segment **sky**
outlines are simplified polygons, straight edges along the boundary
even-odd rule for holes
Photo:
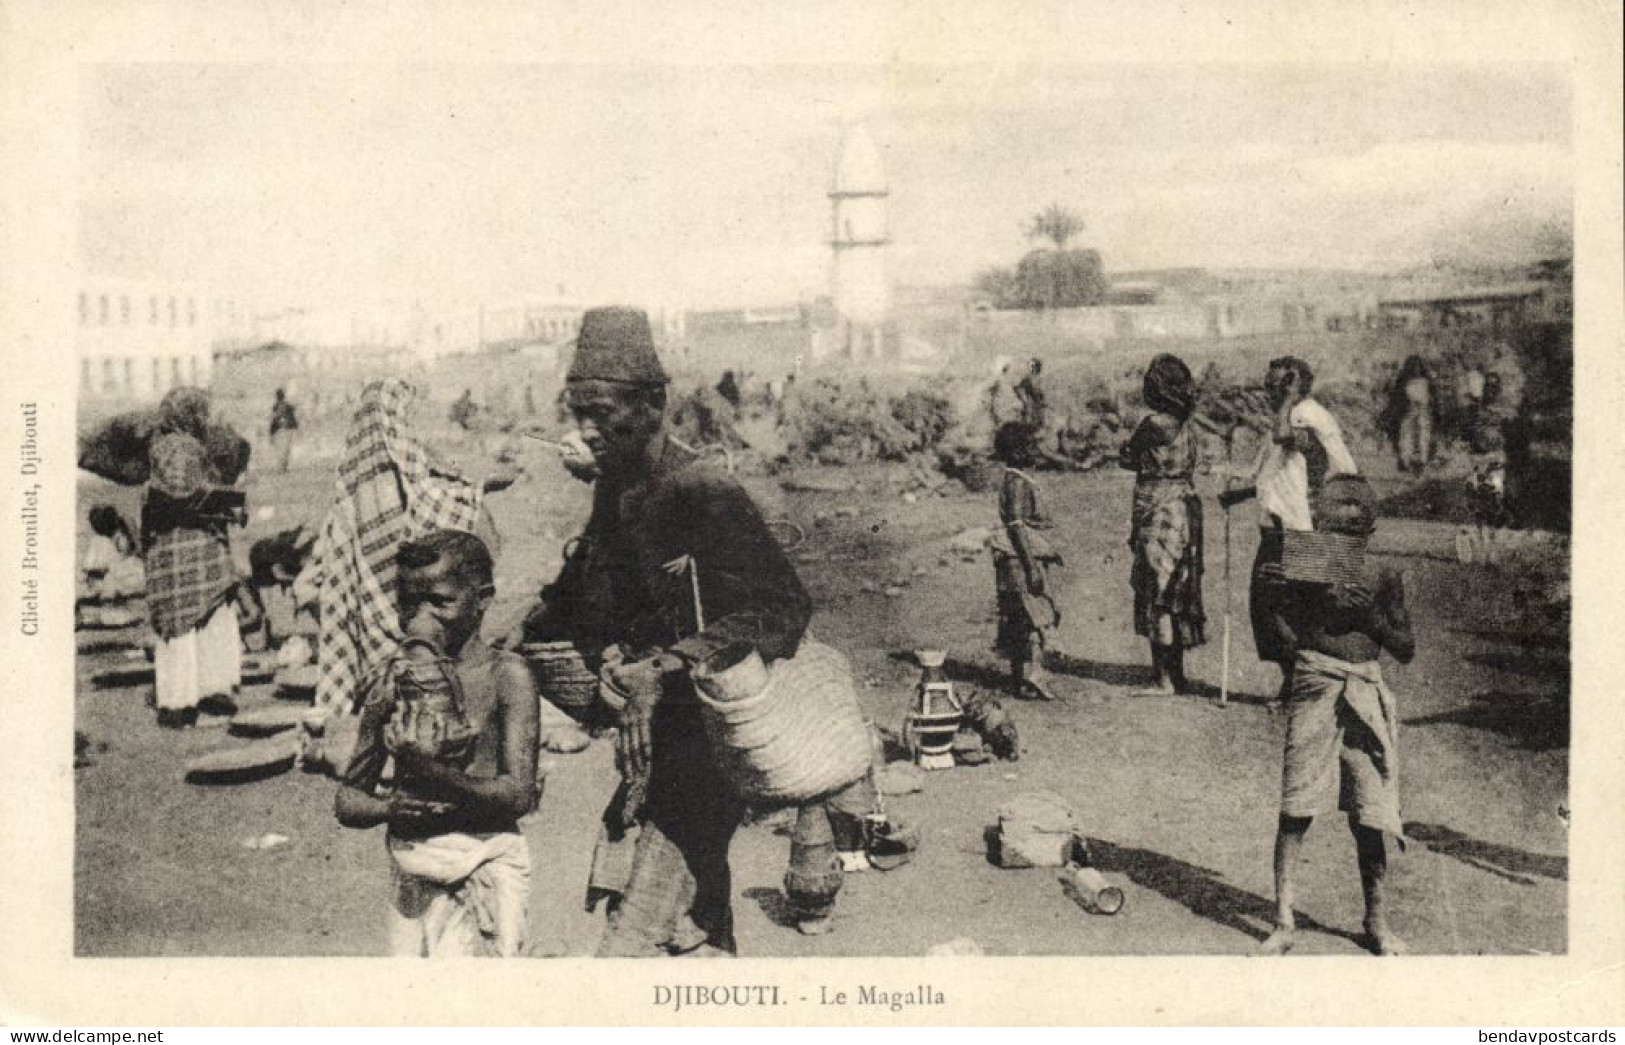
[[[92,66],[81,91],[80,254],[95,275],[196,280],[269,304],[320,305],[360,300],[497,301],[531,293],[707,307],[795,301],[827,291],[830,177],[843,133],[861,123],[879,146],[891,185],[892,277],[903,284],[964,284],[989,265],[1013,264],[1029,246],[1022,227],[1031,213],[1055,201],[1085,218],[1080,244],[1100,251],[1110,271],[1166,266],[1394,269],[1436,261],[1507,262],[1553,253],[1572,234],[1572,91],[1561,67],[1550,65],[850,65],[188,65],[168,63]]]

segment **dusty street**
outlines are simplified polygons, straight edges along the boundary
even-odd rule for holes
[[[1131,630],[1126,539],[1131,475],[1108,471],[1040,478],[1065,556],[1057,704],[1007,700],[1022,734],[1021,760],[929,774],[923,793],[889,799],[890,808],[923,831],[922,851],[902,869],[848,876],[834,934],[807,939],[777,921],[788,841],[771,818],[740,830],[733,849],[741,953],[752,956],[916,955],[941,942],[968,936],[990,954],[1247,954],[1264,935],[1271,911],[1270,853],[1279,791],[1281,724],[1265,704],[1278,676],[1253,658],[1244,583],[1257,535],[1246,508],[1235,514],[1231,705],[1141,694],[1147,652]],[[222,727],[160,732],[144,703],[151,672],[142,654],[114,648],[107,632],[81,632],[76,723],[96,747],[77,777],[76,950],[81,955],[368,955],[382,953],[388,870],[380,831],[346,831],[332,818],[333,781],[295,771],[256,783],[208,788],[181,782],[180,765],[188,755],[231,742]],[[1405,568],[1420,652],[1410,666],[1385,665],[1401,705],[1404,816],[1415,845],[1392,861],[1393,924],[1416,953],[1552,953],[1566,949],[1567,829],[1556,812],[1568,793],[1567,637],[1518,623],[1513,571],[1452,562],[1450,525],[1393,520],[1373,547]],[[809,535],[792,553],[819,607],[813,630],[854,659],[870,716],[884,727],[900,723],[917,671],[905,652],[924,645],[947,649],[962,686],[994,689],[992,572],[985,553],[957,555],[952,538],[996,519],[992,493],[902,500],[875,469],[826,473],[856,486],[848,493],[788,493],[772,478],[748,480],[769,514],[794,519]],[[541,810],[525,823],[534,854],[533,952],[543,955],[591,954],[601,923],[580,904],[597,818],[614,782],[610,744],[600,739],[581,755],[544,755],[551,764]],[[1128,903],[1117,917],[1089,916],[1067,899],[1051,870],[1000,870],[987,861],[981,835],[1007,797],[1028,790],[1054,790],[1078,810],[1104,872],[1124,886]],[[504,536],[491,636],[554,570],[561,542],[585,519],[586,489],[539,468],[491,502]],[[1357,954],[1361,908],[1352,841],[1340,817],[1311,831],[1301,892],[1301,954]],[[250,473],[249,505],[277,508],[248,537],[321,516],[328,473],[309,466],[288,475]],[[1208,644],[1190,658],[1190,674],[1217,692],[1224,604],[1222,515],[1206,495]],[[241,843],[269,831],[289,836],[286,846],[260,852]],[[84,478],[80,505],[96,504],[109,487]],[[244,692],[245,709],[276,700],[264,685]]]

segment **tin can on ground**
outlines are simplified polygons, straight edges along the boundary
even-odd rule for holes
[[[1064,887],[1073,900],[1091,914],[1114,915],[1124,907],[1125,898],[1121,889],[1110,884],[1099,871],[1092,867],[1072,865],[1066,868],[1062,875]]]

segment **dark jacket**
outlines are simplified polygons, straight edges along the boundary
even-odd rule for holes
[[[787,557],[745,490],[730,476],[669,441],[647,474],[620,481],[599,479],[589,522],[556,581],[543,590],[543,604],[526,622],[527,639],[573,639],[591,658],[617,642],[634,658],[665,648],[696,662],[727,645],[748,642],[768,661],[793,655],[811,617],[811,601]],[[698,627],[693,582],[688,568],[666,569],[686,556],[697,574],[703,629]]]

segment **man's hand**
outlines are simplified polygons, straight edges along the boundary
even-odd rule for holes
[[[605,664],[610,686],[626,701],[619,714],[618,756],[624,772],[630,775],[640,774],[648,768],[652,755],[652,717],[663,692],[665,675],[681,669],[686,664],[681,658],[671,654],[663,654],[633,662],[618,661]]]
[[[618,718],[617,751],[617,764],[623,774],[629,777],[641,775],[647,771],[652,761],[653,748],[652,737],[652,708],[646,709],[629,703]]]

